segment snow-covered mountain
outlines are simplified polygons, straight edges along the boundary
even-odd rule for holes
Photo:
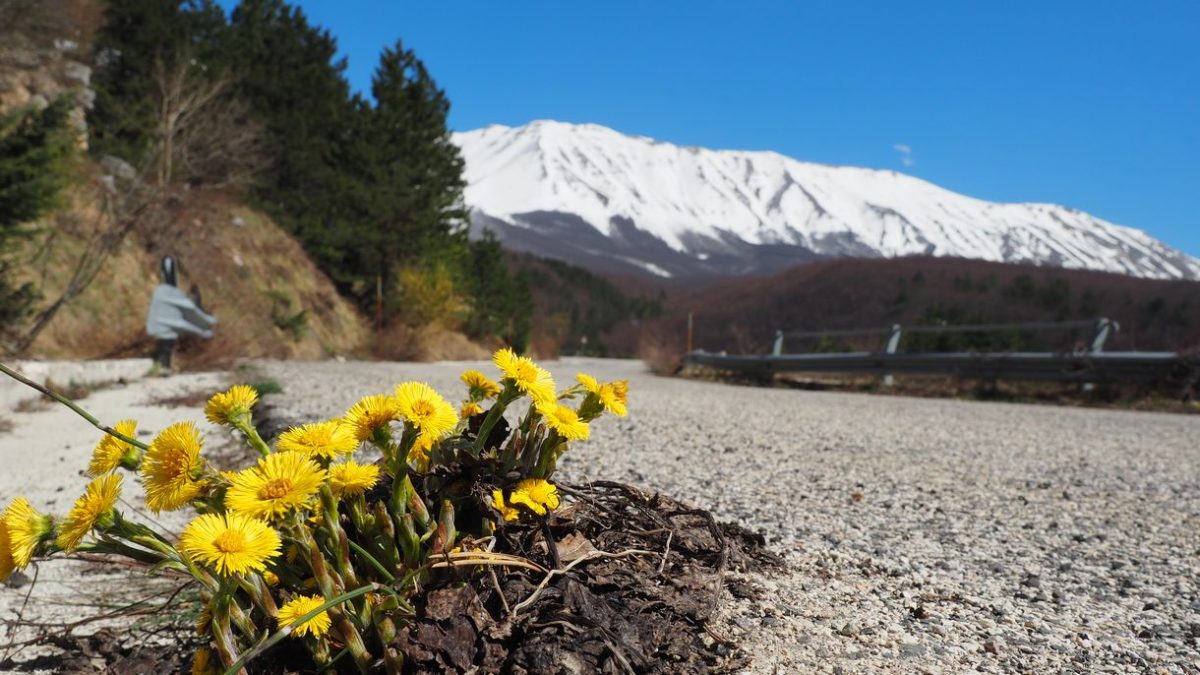
[[[678,146],[644,137],[629,136],[601,126],[539,121],[520,127],[494,126],[453,135],[466,161],[466,203],[472,209],[474,226],[491,228],[509,246],[596,267],[680,277],[768,272],[809,260],[834,256],[871,257],[934,255],[1101,270],[1155,278],[1200,279],[1200,261],[1167,246],[1139,230],[1117,225],[1071,208],[1050,204],[989,202],[958,194],[917,178],[891,171],[800,162],[774,152],[742,152]]]

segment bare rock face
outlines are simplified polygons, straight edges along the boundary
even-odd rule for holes
[[[73,96],[76,104],[71,116],[72,123],[78,132],[78,141],[81,147],[87,147],[86,111],[92,106],[95,96],[90,84],[92,68],[84,62],[78,42],[64,37],[48,38],[39,31],[27,26],[18,25],[0,30],[0,114],[25,106],[43,106],[65,94]]]

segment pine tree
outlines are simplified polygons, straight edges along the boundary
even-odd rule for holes
[[[383,53],[371,86],[375,104],[354,96],[337,132],[338,143],[327,154],[331,175],[321,183],[330,189],[327,216],[297,230],[307,247],[343,290],[367,306],[373,304],[377,282],[393,297],[400,271],[415,266],[429,270],[454,268],[459,283],[465,285],[466,212],[462,205],[463,163],[446,126],[450,102],[413,53],[398,46]]]
[[[11,328],[27,315],[37,295],[31,283],[16,286],[10,279],[12,263],[9,259],[15,242],[31,233],[24,226],[55,205],[69,178],[69,166],[74,147],[74,138],[70,130],[69,119],[72,101],[64,96],[42,109],[28,108],[13,111],[0,118],[0,329]]]
[[[386,288],[392,286],[401,267],[421,264],[429,267],[443,264],[461,270],[466,250],[466,211],[462,205],[463,163],[457,147],[452,143],[447,126],[449,103],[444,92],[438,88],[421,61],[399,43],[383,52],[372,82],[373,108],[360,101],[355,166],[366,195],[364,219],[357,224],[355,237],[367,251],[360,258],[363,273],[381,278]]]
[[[473,302],[471,314],[467,324],[467,333],[473,337],[497,336],[518,350],[525,350],[528,346],[533,306],[528,277],[521,274],[514,274],[510,271],[502,248],[492,232],[486,229],[481,239],[471,242],[468,270],[470,275],[470,289]]]
[[[344,187],[338,160],[339,148],[350,137],[354,107],[344,75],[345,61],[337,58],[337,42],[327,31],[311,25],[302,11],[280,0],[243,0],[232,12],[230,22],[231,31],[229,56],[239,77],[238,92],[264,127],[273,164],[256,195],[269,211],[308,243],[318,240],[322,230],[337,228],[337,205],[334,198]],[[318,258],[330,251],[317,251]]]

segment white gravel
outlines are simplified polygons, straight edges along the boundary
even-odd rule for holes
[[[631,379],[630,416],[596,422],[592,441],[577,445],[560,465],[564,479],[618,479],[661,490],[765,533],[775,548],[786,555],[792,574],[752,575],[749,582],[763,590],[762,599],[727,602],[720,630],[738,637],[756,658],[753,672],[1200,672],[1200,416],[754,388],[654,377],[633,361],[568,359],[547,365],[564,383],[580,369],[606,379]],[[267,363],[261,367],[283,385],[287,412],[301,417],[335,415],[361,394],[386,390],[402,379],[421,378],[449,393],[463,364]]]
[[[565,480],[613,479],[659,489],[762,532],[789,563],[790,572],[746,576],[762,597],[725,602],[716,631],[738,638],[755,658],[752,672],[1143,672],[1200,673],[1200,416],[1191,416],[753,388],[653,377],[632,361],[566,359],[546,364],[565,383],[579,370],[607,379],[631,379],[630,416],[595,423],[592,442],[577,445],[559,465]],[[262,362],[255,367],[284,386],[282,395],[266,397],[278,416],[299,420],[337,415],[363,394],[385,392],[404,379],[423,379],[457,399],[457,374],[466,366],[492,370],[487,364],[427,364]],[[0,434],[0,456],[8,461],[29,448],[24,417],[14,434]],[[45,444],[72,467],[85,457],[95,439]],[[0,494],[9,497],[15,482],[34,489],[31,481],[13,479],[24,468],[12,465],[0,475]],[[41,473],[35,489],[42,499],[60,498]],[[15,592],[0,587],[0,611]],[[198,411],[175,409],[171,416],[195,418]],[[210,384],[207,376],[179,382]]]

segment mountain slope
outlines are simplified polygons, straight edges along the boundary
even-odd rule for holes
[[[993,203],[961,195],[916,178],[891,171],[804,163],[773,152],[715,151],[624,135],[605,127],[540,121],[520,127],[494,126],[454,135],[466,161],[466,203],[473,209],[475,226],[492,228],[510,247],[534,251],[596,268],[669,277],[690,277],[770,272],[816,258],[933,255],[1100,270],[1154,278],[1200,279],[1200,261],[1170,248],[1141,231],[1111,223],[1074,209],[1050,204]]]

